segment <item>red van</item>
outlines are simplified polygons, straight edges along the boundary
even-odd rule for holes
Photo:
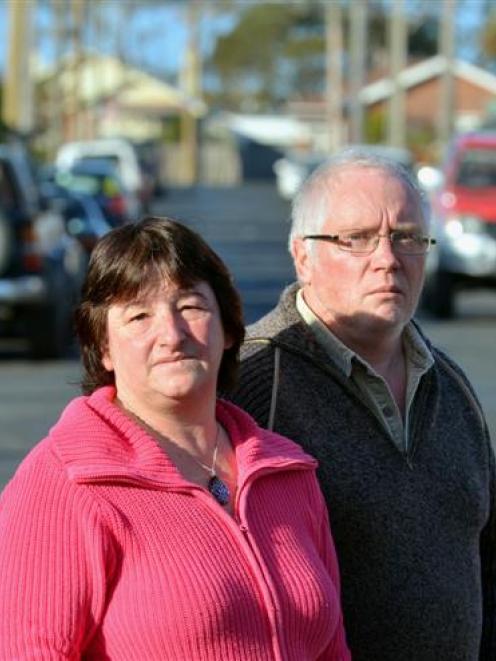
[[[496,287],[496,132],[480,132],[461,135],[455,139],[449,150],[443,169],[443,182],[432,201],[432,231],[437,240],[437,246],[428,256],[426,281],[423,298],[423,305],[437,317],[448,318],[454,315],[456,293],[460,288],[477,287]]]

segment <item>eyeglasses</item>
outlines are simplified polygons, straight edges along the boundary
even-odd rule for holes
[[[334,243],[341,250],[347,252],[361,254],[369,254],[375,251],[379,244],[380,238],[388,238],[394,251],[399,254],[410,255],[423,255],[427,253],[432,245],[436,244],[436,240],[430,237],[414,232],[402,230],[394,230],[386,234],[382,234],[374,232],[361,230],[357,230],[334,235],[323,234],[307,235],[303,236],[303,240],[320,240]]]

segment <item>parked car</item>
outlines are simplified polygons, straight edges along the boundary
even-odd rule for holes
[[[167,189],[162,177],[162,172],[163,146],[158,140],[145,140],[147,141],[134,142],[133,146],[135,150],[142,173],[144,184],[144,189],[142,197],[143,202],[144,212],[149,213],[153,198],[157,196],[165,196],[167,193]]]
[[[96,199],[90,194],[71,190],[56,183],[57,172],[54,166],[44,166],[38,169],[37,178],[40,195],[46,207],[58,211],[64,220],[68,233],[79,241],[83,247],[88,259],[97,241],[111,229]]]
[[[456,294],[461,288],[478,287],[496,288],[496,132],[482,132],[461,135],[454,140],[449,149],[442,170],[442,175],[439,187],[432,198],[432,214],[433,230],[438,246],[428,255],[426,280],[422,302],[424,307],[437,317],[448,318],[454,315]]]
[[[139,202],[131,192],[127,191],[114,164],[103,158],[89,158],[74,162],[70,168],[60,170],[54,178],[58,186],[71,192],[93,197],[100,207],[108,223],[113,227],[137,220],[138,215]]]
[[[70,342],[72,311],[73,305],[78,295],[84,273],[85,261],[81,244],[66,231],[65,223],[59,214],[50,210],[43,210],[29,163],[23,151],[10,146],[0,146],[0,337],[19,337],[27,340],[31,355],[40,359],[64,355]]]
[[[284,157],[275,161],[273,167],[276,177],[276,184],[278,192],[284,199],[291,200],[295,195],[303,183],[313,171],[330,158],[330,153],[314,152],[288,152]],[[368,144],[366,145],[354,145],[357,147],[365,147],[370,151],[378,155],[390,158],[405,166],[409,170],[413,170],[413,158],[410,150],[379,144]]]
[[[313,170],[323,163],[330,156],[327,154],[290,152],[283,157],[275,161],[273,167],[276,178],[276,186],[279,194],[283,199],[290,200],[294,197],[302,184]]]
[[[136,207],[129,210],[135,219],[144,211],[148,202],[149,189],[147,185],[139,162],[138,155],[133,145],[127,140],[120,138],[103,138],[93,140],[69,142],[62,145],[59,149],[56,156],[56,167],[62,170],[69,170],[78,162],[80,163],[87,159],[102,159],[114,164],[124,187],[135,202]]]

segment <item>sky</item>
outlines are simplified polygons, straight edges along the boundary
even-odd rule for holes
[[[88,34],[89,42],[97,49],[104,52],[114,52],[119,41],[123,51],[129,55],[132,62],[158,74],[173,80],[181,64],[187,41],[187,29],[184,19],[184,2],[166,2],[153,8],[141,7],[134,14],[130,25],[124,21],[118,24],[119,8],[123,8],[125,0],[99,0],[99,5],[105,8],[104,16],[106,21],[105,36],[92,34]],[[470,60],[474,57],[475,31],[483,19],[482,10],[485,0],[459,0],[460,8],[457,13],[457,55]],[[234,15],[212,11],[215,3],[210,4],[205,0],[201,5],[208,10],[201,23],[200,36],[200,45],[204,54],[208,54],[213,49],[217,35],[227,32],[231,29],[235,21]],[[49,13],[41,8],[38,1],[38,18],[36,39],[39,56],[49,63],[54,59],[53,41],[50,37],[53,26]],[[0,0],[0,72],[4,72],[6,60],[8,39],[7,0]],[[30,2],[30,0],[16,0],[16,2]]]
[[[104,38],[90,33],[86,34],[89,44],[101,52],[114,53],[119,39],[121,46],[134,62],[142,64],[149,69],[156,69],[163,74],[173,75],[180,67],[187,41],[188,33],[184,18],[184,2],[164,2],[162,6],[149,7],[143,6],[133,14],[131,26],[126,23],[126,17],[119,25],[119,17],[123,15],[121,9],[124,3],[117,0],[98,0],[103,10],[104,19],[109,27]],[[211,53],[217,35],[230,30],[234,23],[234,16],[206,11],[200,27],[200,43],[203,53]],[[36,43],[39,56],[48,64],[54,61],[54,43],[50,36],[54,26],[50,12],[42,8],[38,2]],[[8,0],[0,0],[0,73],[5,70],[7,55],[8,33]],[[30,0],[14,0],[20,2],[30,2]]]

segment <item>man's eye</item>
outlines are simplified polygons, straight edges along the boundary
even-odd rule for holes
[[[366,243],[373,239],[374,235],[373,233],[362,231],[358,232],[354,232],[343,237],[343,240],[348,243]]]
[[[420,234],[412,232],[403,232],[402,231],[394,233],[395,241],[403,243],[422,243],[423,238]]]
[[[349,232],[344,235],[347,238],[351,240],[356,240],[369,239],[374,236],[376,232],[369,229],[359,229]]]

